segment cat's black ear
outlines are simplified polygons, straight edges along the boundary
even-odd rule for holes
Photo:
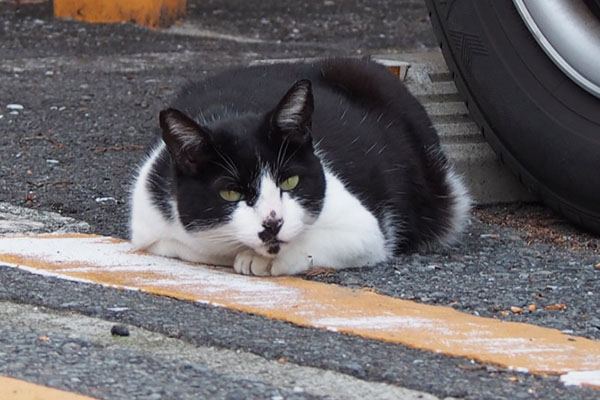
[[[305,142],[311,140],[312,115],[314,107],[311,83],[309,80],[300,80],[293,85],[284,96],[275,109],[273,113],[272,122],[277,131],[289,140],[300,142]]]
[[[176,166],[184,173],[193,173],[197,171],[199,165],[206,156],[206,152],[210,147],[210,137],[207,130],[199,125],[185,114],[173,108],[169,108],[160,112],[159,116],[160,126],[162,129],[162,138]]]

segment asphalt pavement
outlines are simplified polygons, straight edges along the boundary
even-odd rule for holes
[[[187,21],[162,32],[128,24],[96,25],[53,19],[49,3],[19,7],[0,1],[0,233],[80,231],[127,238],[128,193],[132,176],[156,134],[158,111],[166,106],[182,84],[223,68],[264,59],[344,55],[436,53],[436,44],[423,1],[256,1],[189,1]],[[153,295],[36,275],[0,265],[0,374],[104,399],[281,398],[487,398],[594,399],[600,394],[594,389],[564,386],[557,376],[534,375],[402,346],[296,325],[249,314]],[[304,277],[351,287],[371,288],[378,293],[429,304],[450,306],[467,313],[555,328],[574,335],[600,340],[600,239],[581,232],[539,204],[514,204],[477,208],[461,243],[451,249],[402,256],[383,266]],[[109,329],[116,323],[128,325],[131,337],[112,337]]]

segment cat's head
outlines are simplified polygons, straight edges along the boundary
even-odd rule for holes
[[[178,217],[188,232],[201,231],[207,233],[214,231],[218,238],[237,246],[248,247],[265,256],[275,256],[283,246],[292,241],[316,220],[322,208],[325,190],[324,172],[320,160],[315,154],[311,132],[313,108],[313,99],[310,81],[302,80],[293,85],[274,108],[261,114],[230,114],[201,125],[185,114],[175,109],[167,109],[160,113],[162,136],[171,157],[175,185],[173,189],[177,204]]]

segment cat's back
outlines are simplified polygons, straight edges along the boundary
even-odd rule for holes
[[[336,133],[335,125],[339,128],[358,127],[369,123],[368,118],[374,116],[385,126],[394,125],[396,129],[401,128],[420,146],[434,146],[438,144],[438,136],[430,126],[429,118],[423,108],[398,79],[383,66],[372,62],[349,58],[334,58],[310,63],[282,63],[230,69],[200,81],[192,83],[182,90],[174,102],[173,107],[185,111],[191,116],[199,119],[208,118],[205,114],[241,113],[245,112],[264,113],[274,108],[278,101],[294,82],[303,79],[311,80],[315,106],[314,120],[317,125],[322,124],[328,127],[328,132]],[[370,134],[374,140],[381,140],[382,131],[371,129]],[[358,133],[365,132],[365,129],[358,129]],[[414,130],[419,130],[418,134],[412,134]],[[321,135],[318,129],[314,135]]]
[[[172,104],[174,108],[185,110],[191,116],[198,112],[219,106],[223,107],[228,106],[230,110],[223,109],[224,112],[234,110],[240,112],[244,111],[262,113],[275,107],[277,102],[295,81],[315,75],[314,66],[310,64],[281,64],[241,67],[226,70],[202,80],[190,83],[182,91]]]
[[[404,91],[394,76],[383,67],[374,63],[348,58],[335,58],[308,63],[281,63],[233,68],[189,84],[182,90],[172,106],[174,107],[201,108],[216,104],[224,104],[262,111],[274,107],[282,96],[296,80],[307,79],[311,81],[316,103],[329,100],[330,96],[352,98],[365,105],[377,106],[385,104],[390,97],[381,88]],[[399,93],[392,95],[397,97]]]
[[[201,124],[247,113],[263,116],[273,110],[284,95],[295,82],[306,79],[311,82],[314,105],[311,133],[317,153],[328,170],[342,181],[345,189],[357,197],[363,206],[376,216],[382,226],[394,224],[404,230],[403,244],[417,244],[454,237],[465,221],[470,201],[462,183],[451,170],[441,150],[438,137],[424,108],[408,91],[399,80],[384,67],[371,62],[341,58],[315,62],[266,65],[231,69],[187,86],[171,105],[180,110]]]

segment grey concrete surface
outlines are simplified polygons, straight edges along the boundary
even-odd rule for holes
[[[277,398],[323,398],[345,400],[361,400],[365,398],[374,398],[384,400],[404,399],[409,400],[434,400],[438,397],[384,383],[370,382],[337,372],[302,366],[284,360],[268,360],[245,351],[224,349],[209,346],[193,345],[182,340],[155,333],[133,325],[129,327],[130,337],[115,337],[110,334],[113,323],[104,320],[70,313],[58,312],[40,307],[0,302],[0,318],[5,326],[10,326],[12,332],[28,332],[22,336],[46,337],[52,342],[61,342],[61,360],[54,360],[55,365],[74,357],[78,353],[90,352],[85,356],[102,359],[102,354],[127,354],[131,359],[138,358],[139,362],[134,365],[122,364],[121,369],[134,369],[137,375],[141,369],[150,369],[150,363],[144,360],[159,360],[162,365],[164,386],[162,395],[167,397],[178,391],[184,397],[197,398],[198,392],[185,393],[182,387],[165,378],[168,370],[184,370],[179,372],[198,370],[210,371],[222,381],[230,395],[239,389],[239,381],[256,382],[258,387],[245,392],[243,398]],[[156,385],[146,381],[142,378],[119,390],[115,386],[99,388],[96,395],[115,399],[127,394],[134,395],[143,393],[143,389]],[[103,373],[99,364],[91,366],[98,375],[104,374],[116,381],[123,372],[108,367]],[[111,307],[115,313],[128,311],[126,307]],[[105,357],[104,362],[110,363],[112,356]],[[13,364],[9,369],[13,371],[19,369]],[[262,392],[254,393],[259,387],[264,388]],[[68,372],[68,378],[72,378],[72,372]]]
[[[62,216],[57,213],[32,210],[24,207],[15,206],[5,203],[0,203],[0,235],[19,234],[17,235],[47,233],[71,233],[76,232],[81,233],[90,232],[90,225],[82,221],[78,221],[72,218]]]
[[[187,21],[162,32],[126,24],[96,25],[54,20],[47,4],[19,8],[0,1],[0,192],[2,232],[81,230],[119,237],[127,237],[128,193],[132,174],[155,136],[157,112],[166,106],[182,84],[222,68],[265,59],[335,56],[398,55],[412,64],[406,83],[426,106],[457,166],[470,174],[473,188],[487,201],[511,201],[525,193],[513,181],[485,193],[502,179],[510,180],[490,154],[476,155],[486,146],[469,119],[440,58],[423,3],[419,0],[342,0],[274,1],[190,0]],[[345,385],[368,383],[364,388],[389,388],[391,393],[403,393],[403,387],[440,398],[488,399],[596,399],[598,392],[586,388],[565,388],[556,377],[522,374],[493,366],[341,334],[300,327],[247,314],[167,298],[32,275],[22,270],[0,266],[0,298],[7,311],[0,318],[0,373],[104,398],[316,398],[330,394],[303,382],[295,392],[291,378],[298,370],[339,377]],[[538,206],[517,204],[478,209],[461,243],[452,248],[402,256],[385,265],[309,278],[354,287],[368,287],[390,296],[453,307],[469,313],[548,326],[600,340],[600,325],[598,312],[600,240],[577,231],[553,213]],[[131,338],[101,338],[104,329],[117,322],[130,325]],[[220,354],[249,372],[234,372],[208,362],[209,354]],[[527,306],[531,301],[539,305],[537,312],[501,314],[513,306]],[[565,310],[550,312],[542,307],[556,303],[567,304]],[[161,345],[142,351],[149,338],[155,338]],[[263,377],[252,364],[262,365],[273,379]],[[30,326],[18,321],[17,311]],[[88,325],[99,327],[97,331],[84,329]]]

